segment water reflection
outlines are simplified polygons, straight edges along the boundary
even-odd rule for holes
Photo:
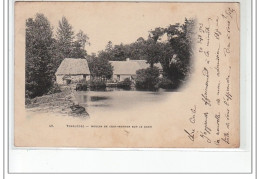
[[[103,96],[91,96],[90,99],[92,101],[96,101],[105,100],[109,99],[109,97]]]
[[[98,104],[94,105],[90,105],[93,107],[111,107],[111,105],[107,104]]]
[[[75,95],[77,101],[82,104],[83,102],[83,104],[87,104],[88,100],[88,96],[86,92],[77,92]]]
[[[83,95],[83,100],[85,104],[87,101],[87,95]]]
[[[84,106],[90,115],[95,112],[99,112],[103,110],[109,110],[113,111],[118,110],[128,110],[141,104],[142,105],[150,105],[148,104],[159,102],[167,98],[167,96],[172,93],[170,93],[163,91],[152,92],[150,91],[144,91],[124,90],[108,90],[104,91],[74,91],[74,96],[75,94],[76,99],[80,105]]]

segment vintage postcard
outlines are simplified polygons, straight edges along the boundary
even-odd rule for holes
[[[240,3],[185,3],[163,2],[15,2],[14,27],[15,57],[14,76],[15,80],[14,127],[14,147],[58,147],[103,148],[236,148],[240,146],[240,21]]]

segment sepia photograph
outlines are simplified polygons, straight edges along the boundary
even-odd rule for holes
[[[177,23],[163,27],[156,27],[153,29],[141,29],[134,32],[133,36],[138,36],[141,30],[148,35],[145,37],[139,37],[134,41],[130,43],[125,43],[127,36],[121,39],[119,43],[114,45],[112,41],[116,39],[117,34],[113,34],[103,49],[98,49],[98,45],[103,43],[103,41],[96,44],[92,44],[88,34],[81,30],[75,34],[74,29],[65,16],[62,16],[58,23],[57,29],[53,28],[45,14],[37,13],[35,17],[26,19],[26,50],[25,102],[26,108],[30,111],[34,111],[59,112],[63,114],[81,116],[91,116],[91,111],[96,110],[102,111],[104,107],[110,110],[115,110],[115,108],[125,108],[133,106],[141,102],[155,102],[163,99],[165,95],[170,92],[177,92],[185,83],[188,79],[191,69],[191,60],[193,52],[193,48],[195,25],[195,19],[190,19],[184,18],[184,23]],[[111,24],[102,24],[101,34],[105,34],[108,28],[106,26]],[[86,46],[93,46],[88,52]]]
[[[235,148],[240,146],[239,113],[239,81],[240,39],[239,3],[184,3],[162,2],[15,2],[14,38],[15,44],[15,100],[14,147],[69,147],[92,148]]]

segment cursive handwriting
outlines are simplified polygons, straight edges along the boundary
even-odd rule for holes
[[[204,93],[202,94],[200,95],[202,95],[202,99],[205,105],[211,106],[211,102],[209,98],[208,97],[208,93],[209,79],[209,72],[207,68],[205,66],[202,72],[203,76],[207,77],[206,78]]]
[[[215,114],[215,119],[217,119],[217,130],[216,135],[219,135],[220,133],[219,125],[220,121],[220,112],[217,114]]]
[[[206,112],[204,114],[205,119],[204,122],[204,129],[206,133],[210,134],[211,132],[211,130],[208,126],[208,114],[210,113]]]
[[[229,132],[225,133],[224,132],[224,137],[220,139],[223,141],[228,144],[229,144]]]
[[[229,145],[231,142],[231,136],[234,136],[230,132],[230,128],[232,127],[233,123],[231,116],[233,113],[233,103],[235,97],[232,91],[233,75],[230,61],[234,51],[233,45],[234,41],[233,32],[237,18],[237,11],[229,7],[224,9],[217,14],[204,19],[198,23],[197,29],[197,33],[194,40],[197,41],[197,54],[200,60],[199,73],[202,87],[200,88],[197,96],[199,103],[188,108],[188,115],[187,119],[190,126],[184,129],[185,134],[189,140],[193,142],[198,140],[211,145],[221,147],[221,144]]]
[[[194,108],[190,109],[192,113],[192,115],[189,119],[189,120],[191,123],[195,123],[196,119],[196,105],[194,105]]]
[[[185,128],[184,130],[187,135],[188,133],[188,138],[192,141],[194,141],[194,136],[195,130],[193,128],[191,132],[188,132]]]
[[[215,68],[217,72],[217,76],[220,77],[220,56],[219,58],[220,45],[219,46],[217,50],[216,57],[217,64]]]
[[[224,104],[228,106],[231,105],[228,103],[232,100],[232,96],[230,90],[230,70],[229,73],[227,77],[226,78],[227,88],[226,86],[225,96],[223,97],[224,101]],[[231,66],[229,66],[229,71],[231,68]]]

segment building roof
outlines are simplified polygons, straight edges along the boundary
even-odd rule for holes
[[[140,69],[145,69],[149,67],[149,64],[146,63],[146,60],[128,60],[126,61],[110,61],[110,62],[113,67],[113,74],[116,75],[132,75],[136,74],[136,71]],[[157,67],[160,69],[162,69],[162,67],[160,63],[158,63],[156,64],[153,65]]]
[[[56,75],[73,75],[86,74],[90,74],[90,73],[87,61],[86,59],[72,58],[65,58],[62,62],[57,70]]]
[[[129,61],[137,62],[140,66],[142,69],[148,68],[150,66],[147,62],[146,64],[146,60],[131,60]],[[156,63],[155,65],[154,63],[154,66],[160,68],[158,69],[162,69],[162,67],[160,63]]]

